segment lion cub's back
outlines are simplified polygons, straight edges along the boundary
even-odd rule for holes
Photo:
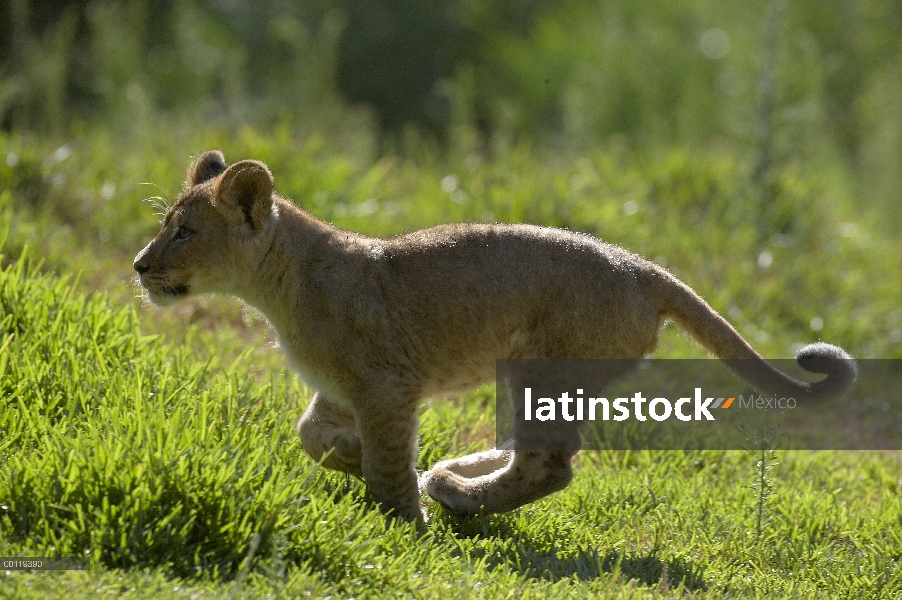
[[[474,362],[510,357],[629,357],[646,355],[657,340],[658,312],[641,287],[642,272],[657,268],[639,257],[592,237],[564,230],[524,225],[486,224],[458,224],[441,226],[385,240],[379,259],[393,297],[390,304],[420,326],[422,348],[433,348],[442,355],[481,355]]]

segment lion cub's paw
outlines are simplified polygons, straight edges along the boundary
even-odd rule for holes
[[[321,461],[323,465],[331,469],[341,471],[357,477],[363,478],[361,463],[361,446],[359,437],[349,431],[339,430],[340,434],[334,435],[327,446],[327,450],[322,454],[326,457]]]
[[[482,507],[481,498],[482,494],[478,493],[478,489],[467,479],[441,466],[437,466],[422,475],[420,481],[420,488],[426,491],[429,496],[450,512],[459,516],[471,516],[477,514]]]

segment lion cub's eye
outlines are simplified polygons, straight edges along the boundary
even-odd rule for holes
[[[187,239],[193,234],[190,230],[183,226],[181,226],[176,229],[173,239],[176,241],[182,241]]]

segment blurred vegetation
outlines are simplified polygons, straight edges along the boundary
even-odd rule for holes
[[[577,150],[611,143],[646,152],[671,144],[726,148],[777,164],[802,162],[832,168],[864,197],[889,201],[902,183],[902,7],[902,3],[862,0],[744,2],[704,0],[669,3],[515,0],[346,0],[336,3],[323,0],[243,2],[239,0],[11,0],[0,5],[0,123],[3,129],[63,133],[76,121],[134,124],[163,114],[189,116],[193,123],[235,121],[269,125],[284,117],[309,131],[347,123],[346,104],[366,106],[372,126],[390,135],[381,150],[398,150],[409,131],[424,132],[448,146],[476,135],[487,148],[502,149],[513,138]]]

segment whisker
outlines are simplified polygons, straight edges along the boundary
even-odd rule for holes
[[[155,183],[149,182],[139,182],[138,185],[148,185],[156,187],[164,196],[168,195],[166,190],[159,185]]]
[[[166,211],[172,206],[172,202],[165,196],[166,192],[163,188],[156,184],[143,182],[138,185],[152,185],[158,188],[165,195],[161,196],[159,195],[146,198],[143,201],[150,203],[152,207],[158,210],[160,215],[165,215]]]
[[[155,214],[164,215],[170,206],[166,199],[158,196],[150,197],[144,199],[144,201],[149,203],[151,207],[161,212]]]
[[[157,212],[153,214],[163,217],[172,205],[172,203],[166,196],[166,190],[157,184],[148,182],[140,182],[139,185],[148,185],[153,186],[160,190],[165,195],[158,195],[145,198],[144,201],[149,203]]]
[[[157,209],[153,214],[160,217],[159,223],[162,224],[164,218],[168,210],[168,206],[164,203],[160,203],[160,199],[154,197],[150,198],[145,198],[144,201],[150,203],[152,208]]]

